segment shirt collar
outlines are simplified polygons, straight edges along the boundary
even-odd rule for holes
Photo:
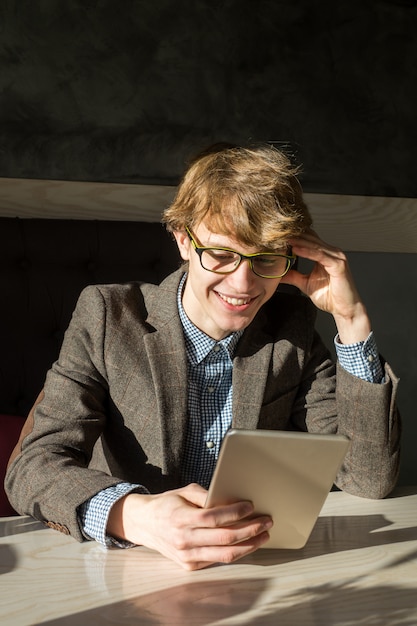
[[[189,360],[192,364],[198,364],[206,357],[217,344],[224,346],[229,354],[230,359],[232,359],[238,342],[244,331],[243,330],[233,332],[223,339],[218,342],[199,329],[191,322],[184,310],[182,303],[182,295],[187,276],[186,272],[180,282],[177,294],[177,302],[180,319],[183,327],[187,356]]]

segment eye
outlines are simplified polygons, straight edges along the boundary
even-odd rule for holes
[[[275,265],[279,261],[281,257],[275,256],[260,256],[256,258],[258,262],[262,265],[266,267]]]
[[[218,249],[211,249],[205,251],[214,259],[218,262],[232,262],[236,259],[236,255],[232,252],[226,250]]]

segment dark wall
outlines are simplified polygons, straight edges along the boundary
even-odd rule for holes
[[[366,195],[416,196],[417,181],[412,164],[417,162],[417,125],[415,87],[417,63],[417,2],[410,0],[174,0],[72,0],[64,3],[53,0],[9,0],[0,4],[0,176],[161,183],[176,183],[188,156],[213,141],[273,140],[290,148],[304,167],[305,190]]]

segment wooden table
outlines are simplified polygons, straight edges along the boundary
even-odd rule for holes
[[[393,497],[378,501],[362,499],[340,492],[330,493],[307,546],[303,550],[289,551],[261,549],[253,555],[232,565],[212,567],[198,572],[187,572],[158,554],[142,547],[126,550],[108,550],[93,542],[79,543],[26,517],[0,518],[0,624],[17,626],[30,624],[83,625],[129,624],[182,626],[193,625],[243,625],[259,626],[274,625],[413,626],[417,625],[417,487],[397,489]]]

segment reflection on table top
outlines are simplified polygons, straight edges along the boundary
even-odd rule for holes
[[[369,624],[373,626],[401,625],[414,626],[417,622],[417,487],[399,488],[392,497],[378,501],[361,499],[341,492],[330,493],[307,546],[300,550],[262,550],[232,565],[212,567],[198,572],[188,572],[156,553],[141,547],[125,550],[108,550],[93,542],[79,543],[26,517],[0,518],[0,624],[16,626],[34,624],[75,625],[127,624],[183,626],[210,625],[338,625]]]

